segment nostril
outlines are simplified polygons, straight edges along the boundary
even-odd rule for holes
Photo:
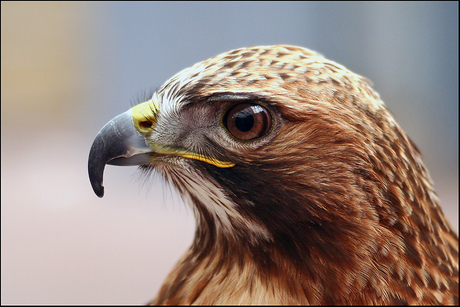
[[[145,129],[151,128],[153,124],[151,121],[141,121],[140,123],[139,121],[139,126]]]

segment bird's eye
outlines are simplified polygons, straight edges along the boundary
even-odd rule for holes
[[[243,140],[253,140],[261,137],[268,133],[270,130],[272,123],[271,115],[269,111],[260,105],[251,103],[240,103],[230,108],[223,117],[223,124],[227,129],[235,138]]]

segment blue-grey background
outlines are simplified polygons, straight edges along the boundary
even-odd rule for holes
[[[458,231],[458,2],[268,2],[169,3],[129,2],[1,2],[1,300],[1,304],[106,304],[145,303],[155,295],[167,273],[192,241],[194,226],[193,215],[174,190],[157,178],[144,180],[134,167],[107,167],[104,180],[107,195],[101,200],[93,194],[87,175],[87,157],[94,136],[105,123],[137,102],[144,92],[159,85],[181,69],[230,49],[257,45],[280,44],[300,45],[317,51],[373,81],[377,90],[400,124],[420,148],[432,176],[444,210],[454,228]]]

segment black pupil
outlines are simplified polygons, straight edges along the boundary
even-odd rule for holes
[[[242,132],[247,132],[251,130],[253,128],[254,124],[254,118],[251,112],[247,110],[243,110],[235,114],[235,127]]]

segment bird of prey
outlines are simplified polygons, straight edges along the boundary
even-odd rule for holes
[[[367,80],[317,53],[301,47],[280,45],[243,48],[221,54],[185,69],[171,78],[147,100],[108,122],[96,137],[90,151],[88,168],[92,187],[100,198],[104,193],[102,182],[105,165],[139,165],[147,173],[158,172],[174,186],[194,211],[197,225],[193,243],[168,276],[151,304],[458,304],[458,238],[441,210],[430,177],[417,148],[396,122]]]

